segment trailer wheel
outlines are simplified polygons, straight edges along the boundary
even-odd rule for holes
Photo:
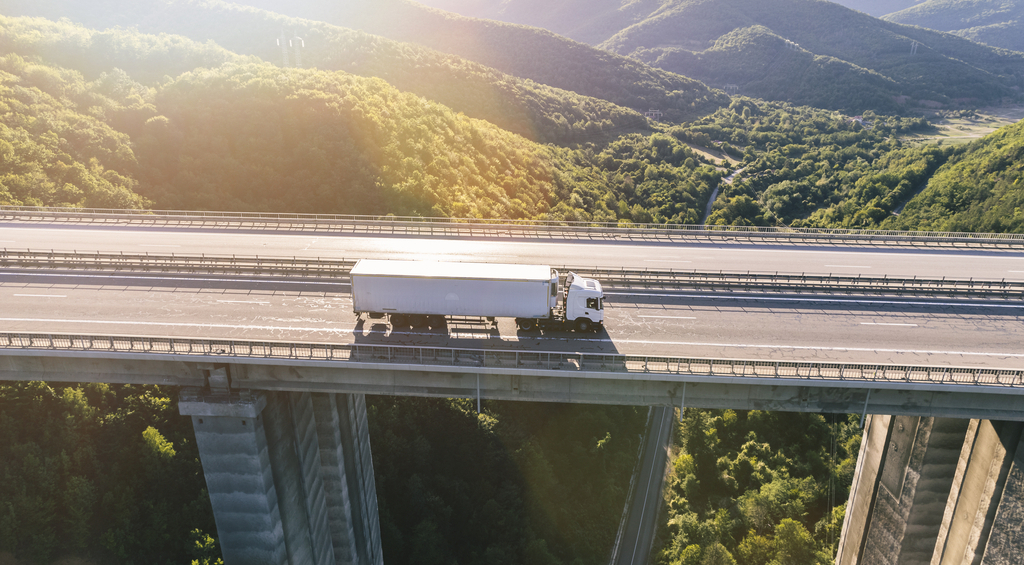
[[[422,328],[427,326],[427,317],[424,315],[409,315],[410,320],[409,323],[413,328]]]
[[[586,318],[579,318],[576,322],[576,331],[580,333],[585,333],[591,331],[592,327],[592,324],[590,320]]]
[[[408,327],[409,323],[406,315],[402,314],[391,314],[390,317],[391,324],[393,328],[403,328]]]
[[[523,331],[531,331],[535,328],[536,324],[535,320],[527,319],[519,319],[518,322],[519,328]]]

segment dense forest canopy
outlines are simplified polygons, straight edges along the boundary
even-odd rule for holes
[[[78,72],[27,62],[15,53],[0,56],[0,204],[52,205],[127,208],[139,208],[148,202],[134,192],[138,182],[132,177],[138,164],[127,135],[112,128],[104,119],[109,114],[136,109],[146,104],[137,91],[119,89],[117,83],[126,77],[112,73],[87,84]]]
[[[662,545],[652,560],[659,565],[737,564],[742,565],[827,565],[833,562],[862,435],[855,416],[687,409],[684,414],[678,436],[679,450],[670,473],[666,498],[668,521],[658,537]]]
[[[216,532],[190,419],[179,415],[176,391],[151,386],[145,387],[96,384],[51,386],[37,382],[0,384],[0,482],[0,557],[7,552],[32,563],[49,563],[63,555],[95,556],[111,563],[181,564],[195,558],[205,565],[218,554],[212,537]]]

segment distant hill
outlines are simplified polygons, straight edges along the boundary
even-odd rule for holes
[[[880,17],[887,14],[908,8],[927,0],[832,0],[837,3],[851,9],[861,11],[876,17]]]
[[[928,0],[908,8],[885,15],[883,19],[896,23],[919,26],[941,31],[946,31],[977,42],[997,47],[1024,52],[1024,0]]]
[[[601,1],[585,6],[578,0],[554,0],[541,4],[533,0],[426,0],[432,5],[478,16],[540,26],[602,48],[740,94],[842,110],[855,114],[869,109],[894,113],[918,104],[935,107],[988,104],[1019,96],[1024,79],[1024,57],[931,31],[881,21],[862,12],[879,15],[916,4],[910,0],[893,3],[851,3],[860,12],[823,0],[640,0],[628,3]],[[498,24],[477,23],[481,30]]]
[[[536,0],[421,0],[420,4],[470,17],[487,19],[542,28],[575,40],[592,45],[596,45],[606,40],[625,27],[643,20],[652,15],[661,5],[661,0],[636,0],[629,2],[618,0],[564,0],[556,2],[543,2]]]
[[[903,93],[902,85],[890,77],[830,56],[816,55],[759,24],[733,30],[719,37],[710,48],[697,52],[680,47],[666,47],[658,49],[637,49],[632,55],[662,67],[683,69],[709,83],[725,87],[729,85],[767,100],[783,100],[799,105],[843,109],[855,114],[867,109],[899,111],[898,97]]]
[[[322,0],[296,0],[285,5],[265,0],[245,0],[245,4],[267,9],[287,10],[287,15],[326,22],[365,31],[399,41],[415,43],[486,65],[505,73],[585,96],[606,100],[622,107],[643,111],[654,109],[661,111],[667,120],[679,122],[705,115],[730,102],[728,97],[696,80],[577,42],[541,29],[469,18],[429,8],[408,0],[348,0],[341,2]]]
[[[856,84],[855,75],[871,79],[863,89],[844,90],[829,107],[855,112],[870,103],[873,109],[893,110],[903,103],[932,105],[985,104],[1020,95],[1024,71],[1024,54],[999,50],[947,34],[883,21],[833,3],[816,0],[671,0],[654,16],[628,27],[599,46],[723,88],[722,79],[731,72],[747,78],[744,82],[736,83],[741,93],[779,99],[808,100],[804,92],[831,88],[831,81],[819,80],[830,75],[839,83]],[[736,34],[737,29],[763,27],[778,37],[771,47],[770,60],[750,69],[751,57],[765,57],[765,32]],[[781,68],[789,68],[789,73],[766,84],[792,84],[788,98],[765,87],[765,74],[777,74]],[[832,59],[811,59],[803,67],[787,62],[795,53]],[[893,99],[879,107],[877,95],[893,93],[908,97]],[[879,90],[876,75],[892,81],[892,90]],[[723,50],[722,40],[727,40],[733,56],[722,56],[713,52]],[[716,61],[713,69],[705,62],[709,57]]]

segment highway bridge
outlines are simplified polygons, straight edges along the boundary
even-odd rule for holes
[[[952,518],[924,528],[912,513],[902,518],[921,546],[921,530],[941,556],[963,530],[973,552],[983,554],[997,517],[1004,487],[1012,482],[1019,429],[1003,422],[1024,421],[1022,324],[1024,309],[1024,240],[1015,236],[758,230],[622,229],[612,227],[431,222],[421,220],[225,214],[0,209],[0,378],[64,381],[140,382],[183,385],[182,412],[193,417],[227,562],[282,562],[283,557],[307,562],[381,562],[363,393],[698,407],[719,407],[859,413],[867,418],[862,466],[848,523],[860,524],[843,539],[840,562],[854,563],[901,554],[866,544],[878,527],[898,514],[879,493],[922,498],[926,490],[956,509],[951,487],[942,474],[920,493],[903,479],[897,495],[889,477],[919,465],[939,469],[926,457],[887,456],[907,428],[909,451],[927,449],[932,432],[947,422],[995,422],[1001,432],[984,433],[992,424],[971,423],[961,435],[1002,454],[985,456],[990,467],[1000,462],[986,504],[974,504],[982,526],[957,527]],[[607,282],[607,330],[597,334],[521,333],[509,322],[398,329],[352,318],[346,270],[358,258],[540,263],[586,271]],[[240,527],[239,506],[264,520],[257,533]],[[244,503],[224,477],[240,475],[250,476]],[[958,452],[961,476],[973,467],[965,438]]]

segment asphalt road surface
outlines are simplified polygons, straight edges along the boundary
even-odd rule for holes
[[[511,320],[500,319],[496,328],[485,324],[452,324],[445,328],[395,330],[380,321],[358,320],[353,316],[348,284],[265,280],[246,278],[107,277],[90,274],[0,274],[0,329],[11,332],[97,334],[336,343],[367,343],[446,347],[519,349],[741,359],[767,359],[1024,368],[1024,303],[957,302],[939,299],[833,298],[669,292],[608,292],[605,329],[592,335],[567,332],[520,332]]]
[[[644,445],[640,463],[640,470],[633,488],[633,497],[628,510],[616,557],[611,565],[646,565],[657,526],[657,517],[662,491],[668,455],[668,448],[672,433],[674,410],[668,407],[655,407],[652,411],[652,419]]]
[[[198,255],[202,254],[280,257],[410,259],[479,262],[495,262],[710,271],[773,272],[939,278],[959,278],[1024,280],[1024,252],[1010,251],[912,249],[906,247],[870,246],[850,247],[777,244],[636,242],[603,240],[532,240],[400,237],[226,231],[124,227],[53,226],[46,224],[0,223],[0,248],[16,249]]]

